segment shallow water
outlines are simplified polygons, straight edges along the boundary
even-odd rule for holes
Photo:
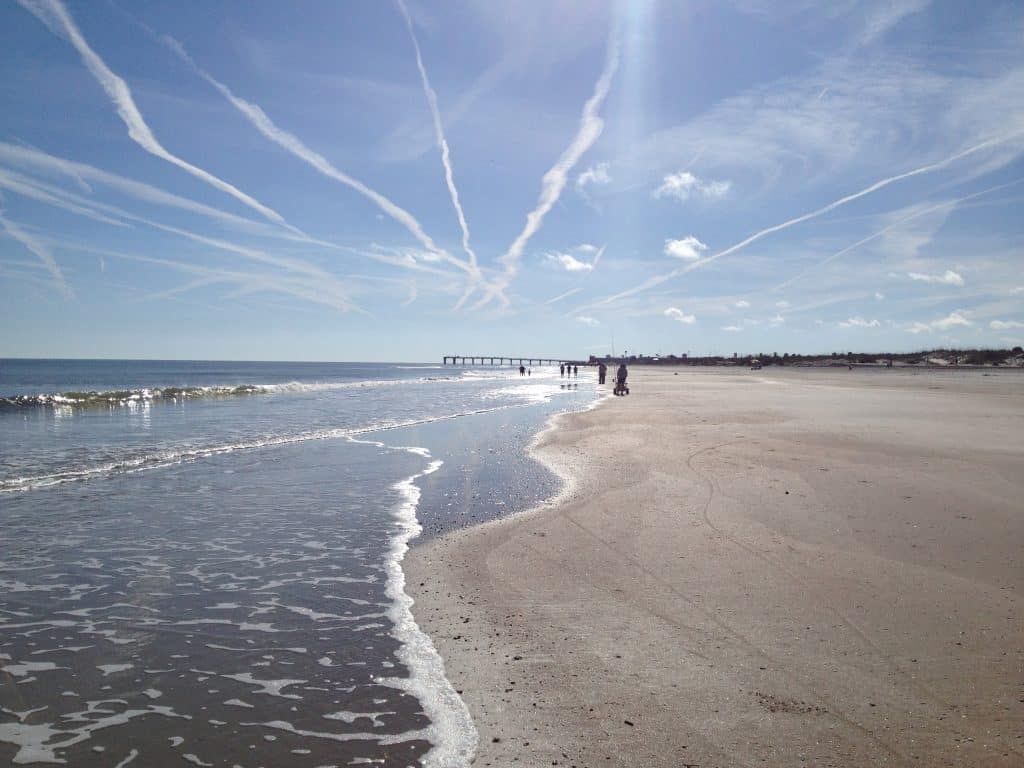
[[[365,372],[375,384],[351,386],[341,377],[300,381],[292,370],[287,390],[235,397],[77,408],[40,403],[0,411],[1,452],[6,489],[0,501],[0,762],[90,765],[232,765],[461,764],[476,738],[464,707],[443,676],[431,645],[414,624],[402,586],[401,554],[422,523],[430,534],[531,506],[557,489],[557,481],[524,455],[523,446],[553,411],[588,406],[594,397],[590,379],[565,387],[556,373],[523,379],[506,371],[441,371],[448,377],[425,382],[416,369]],[[155,454],[162,460],[132,465],[124,458]],[[411,422],[417,425],[380,430],[379,424]]]

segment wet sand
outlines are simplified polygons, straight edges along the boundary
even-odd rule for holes
[[[469,706],[481,738],[475,765],[656,766],[1024,766],[1024,376],[1021,372],[893,371],[633,369],[629,398],[610,398],[592,411],[563,417],[537,440],[536,457],[570,482],[559,498],[537,510],[429,540],[410,552],[405,563],[416,616],[445,658],[448,675]]]

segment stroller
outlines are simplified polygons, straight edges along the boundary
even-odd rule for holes
[[[624,377],[617,377],[614,389],[613,390],[613,394],[617,396],[629,395],[629,388]]]

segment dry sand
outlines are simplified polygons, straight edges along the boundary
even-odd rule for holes
[[[925,372],[883,371],[634,369],[631,397],[609,399],[592,411],[563,417],[537,441],[536,457],[571,481],[560,499],[538,510],[449,535],[417,547],[406,561],[417,617],[445,658],[449,677],[467,702],[481,736],[476,766],[905,766],[1020,766],[1024,764],[1024,380],[1020,372]]]

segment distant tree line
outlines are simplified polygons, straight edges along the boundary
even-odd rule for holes
[[[723,356],[691,356],[687,354],[649,355],[639,354],[590,356],[589,363],[621,363],[645,365],[746,366],[759,363],[763,366],[847,366],[854,365],[886,366],[890,365],[909,366],[1024,366],[1024,349],[1018,345],[1010,349],[988,349],[984,348],[962,349],[940,348],[910,352],[834,352],[826,354],[769,353]]]

